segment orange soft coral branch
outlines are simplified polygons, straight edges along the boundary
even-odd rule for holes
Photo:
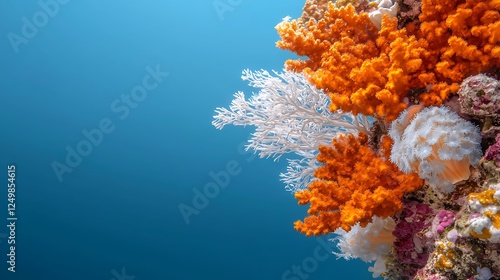
[[[430,55],[425,59],[426,71],[434,74],[428,77],[427,82],[433,85],[428,93],[424,94],[421,98],[427,105],[439,105],[452,93],[457,91],[462,80],[468,76],[480,73],[500,63],[500,0],[468,0],[464,1],[450,0],[439,1],[439,5],[434,0],[422,0],[422,12],[420,16],[420,28],[415,33],[417,37],[423,38],[428,42]]]
[[[388,160],[392,143],[389,137],[382,137],[381,148],[382,153],[380,157],[368,147],[368,138],[366,134],[361,133],[357,136],[351,135],[346,136],[342,135],[332,141],[332,147],[321,146],[317,160],[325,164],[315,172],[315,176],[319,179],[311,183],[307,189],[296,193],[295,196],[298,200],[300,205],[310,204],[308,212],[310,216],[301,221],[295,222],[295,229],[309,236],[325,234],[335,231],[338,227],[348,231],[356,222],[364,227],[371,221],[373,216],[386,217],[391,216],[402,209],[402,198],[405,192],[409,192],[418,189],[423,183],[416,174],[404,174]]]
[[[373,41],[370,46],[364,46],[369,39],[370,34],[376,34],[377,30],[371,23],[367,15],[363,17],[358,16],[354,11],[354,7],[350,5],[346,8],[337,9],[332,2],[328,2],[328,7],[323,16],[322,20],[316,21],[312,19],[306,22],[302,21],[302,19],[290,21],[286,19],[281,23],[275,26],[282,39],[275,44],[280,48],[287,49],[296,53],[301,56],[309,56],[308,60],[291,60],[287,61],[287,68],[301,71],[305,68],[317,69],[321,67],[322,59],[323,54],[331,48],[334,43],[349,38],[349,46],[345,46],[346,49],[338,52],[356,51],[356,55],[364,55],[368,58],[373,53],[375,45]],[[351,62],[346,57],[345,62]],[[360,61],[364,60],[363,56]]]
[[[352,5],[338,9],[331,2],[324,16],[320,21],[311,20],[304,24],[301,20],[285,21],[278,25],[277,29],[282,39],[276,43],[278,47],[290,50],[302,56],[307,56],[308,60],[290,60],[286,62],[287,67],[295,71],[304,71],[312,83],[331,96],[331,111],[341,110],[358,114],[371,115],[391,121],[407,106],[402,100],[412,87],[426,87],[419,77],[423,70],[421,57],[426,55],[426,42],[407,35],[405,30],[397,30],[397,19],[391,19],[384,17],[382,27],[380,31],[373,25],[366,13],[357,13]]]

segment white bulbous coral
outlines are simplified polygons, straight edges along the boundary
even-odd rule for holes
[[[259,93],[254,93],[247,101],[243,92],[235,93],[229,109],[219,107],[215,110],[216,114],[212,123],[217,129],[221,129],[226,125],[230,124],[243,126],[252,125],[257,127],[245,149],[253,149],[261,158],[272,157],[276,160],[286,153],[296,153],[301,159],[290,159],[286,174],[281,174],[282,180],[286,185],[286,189],[294,192],[305,188],[312,180],[313,174],[317,167],[315,157],[320,144],[329,145],[338,132],[348,133],[361,131],[369,134],[370,121],[364,116],[339,112],[333,113],[329,111],[329,97],[320,90],[308,83],[303,74],[285,70],[281,73],[274,71],[272,76],[267,70],[251,71],[247,69],[243,71],[242,79],[248,81],[250,86],[259,89]]]
[[[341,253],[333,252],[337,257],[341,257],[347,260],[358,258],[366,262],[370,262],[375,261],[374,266],[369,268],[369,271],[373,273],[374,278],[380,277],[387,270],[386,265],[386,258],[390,255],[392,246],[396,238],[392,233],[396,227],[396,223],[392,217],[382,218],[374,216],[373,221],[363,228],[356,224],[348,233],[343,230],[338,230],[334,233],[341,235],[330,240],[338,242],[337,246]]]
[[[481,138],[478,127],[463,119],[447,107],[443,106],[439,107],[432,106],[422,109],[422,106],[412,106],[402,113],[391,125],[388,133],[394,141],[390,160],[397,165],[401,171],[408,173],[416,171],[441,197],[454,190],[454,184],[469,178],[470,174],[470,165],[476,165],[481,157]]]
[[[375,26],[380,30],[381,28],[382,21],[383,15],[387,14],[388,15],[392,18],[396,17],[397,15],[398,10],[399,6],[398,6],[397,2],[390,0],[377,0],[373,2],[377,3],[376,10],[370,11],[368,14],[370,19]]]

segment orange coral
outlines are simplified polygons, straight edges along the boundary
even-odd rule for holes
[[[331,2],[322,20],[318,21],[310,21],[302,25],[300,21],[284,21],[276,27],[282,39],[277,42],[277,46],[283,49],[288,49],[302,56],[307,56],[308,60],[288,60],[286,64],[288,68],[297,71],[304,71],[312,83],[330,95],[332,112],[338,109],[356,114],[374,115],[392,122],[406,106],[403,99],[411,88],[425,86],[419,78],[422,62],[421,57],[425,55],[427,46],[424,40],[418,40],[413,36],[408,36],[405,30],[397,30],[397,20],[384,16],[382,28],[379,32],[373,24],[366,13],[357,14],[352,4],[337,10]]]
[[[352,226],[359,222],[360,226],[364,227],[371,221],[374,215],[385,218],[393,215],[402,209],[402,198],[405,192],[413,191],[422,186],[423,182],[416,174],[404,174],[393,164],[388,159],[392,142],[389,137],[383,137],[381,144],[382,155],[378,156],[368,146],[368,138],[366,134],[360,133],[357,137],[353,135],[342,135],[332,141],[333,147],[321,146],[317,160],[325,164],[315,172],[315,176],[319,179],[311,183],[307,189],[294,194],[301,206],[310,203],[308,215],[304,220],[295,222],[295,229],[309,236],[325,234],[332,232],[339,228],[349,231]]]
[[[308,59],[289,60],[285,63],[288,69],[305,73],[309,78],[310,82],[330,95],[332,112],[338,109],[356,114],[373,115],[386,121],[392,121],[408,105],[403,101],[410,89],[417,88],[429,90],[419,98],[427,105],[439,105],[459,89],[459,83],[467,76],[476,74],[500,63],[500,0],[422,0],[422,11],[419,17],[421,24],[411,23],[405,28],[397,30],[397,20],[384,17],[380,31],[371,23],[367,14],[363,12],[357,13],[353,5],[337,8],[331,1],[321,20],[286,20],[275,27],[282,39],[276,43],[279,48],[290,50]]]
[[[418,37],[423,38],[428,42],[430,55],[425,60],[426,70],[429,74],[425,82],[432,86],[429,93],[423,95],[421,99],[428,105],[439,105],[452,93],[457,91],[462,80],[468,76],[477,74],[486,70],[491,67],[500,63],[500,0],[468,0],[464,1],[450,0],[442,1],[422,0],[422,12],[419,17],[421,22],[420,28],[413,30]]]

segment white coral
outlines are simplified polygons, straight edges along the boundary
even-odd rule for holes
[[[387,256],[391,254],[391,249],[396,238],[392,233],[394,230],[396,225],[395,221],[391,217],[385,218],[374,216],[372,222],[363,228],[356,224],[348,233],[343,230],[338,230],[334,233],[341,235],[331,240],[332,241],[338,241],[337,246],[341,253],[333,252],[337,257],[341,257],[347,260],[354,258],[359,258],[366,262],[370,262],[375,261],[374,266],[369,268],[369,271],[373,273],[374,278],[380,277],[387,270],[386,266]]]
[[[316,153],[311,151],[307,152],[302,152],[299,154],[303,157],[299,159],[288,159],[287,173],[280,173],[281,181],[286,184],[286,189],[290,191],[295,192],[299,191],[305,188],[308,184],[312,182],[314,178],[314,173],[317,169],[320,166],[316,160]]]
[[[373,11],[369,12],[369,17],[372,22],[379,30],[381,29],[382,19],[384,14],[386,14],[393,18],[397,16],[398,8],[399,7],[397,2],[390,0],[378,0],[374,2],[378,3],[377,4],[377,9]]]
[[[478,128],[471,123],[463,119],[447,107],[443,106],[439,107],[432,106],[426,108],[409,118],[414,113],[411,108],[402,113],[391,125],[389,132],[390,137],[395,141],[391,153],[391,161],[397,165],[403,172],[408,173],[416,171],[422,179],[426,180],[440,195],[451,192],[454,188],[454,184],[460,181],[468,179],[470,175],[469,166],[477,164],[482,155],[480,143],[481,139]]]
[[[249,85],[260,90],[257,94],[253,94],[247,101],[243,92],[237,92],[229,108],[216,108],[213,124],[218,130],[229,124],[246,126],[252,125],[257,127],[245,149],[252,149],[262,157],[273,157],[277,161],[283,154],[293,152],[300,156],[304,160],[290,160],[287,173],[282,174],[282,180],[286,183],[288,191],[296,191],[302,189],[311,181],[313,172],[316,168],[314,159],[320,144],[329,145],[337,133],[341,132],[348,133],[361,131],[367,134],[370,126],[369,120],[364,116],[338,112],[332,114],[329,110],[329,98],[323,92],[307,82],[303,74],[286,71],[279,73],[273,71],[274,75],[264,70],[253,72],[247,69],[243,71],[242,79],[248,81]]]
[[[395,221],[391,217],[385,218],[374,216],[372,222],[365,227],[361,227],[357,224],[348,232],[341,230],[334,232],[340,235],[330,241],[338,241],[337,246],[341,253],[334,253],[336,256],[344,258],[347,260],[354,258],[359,258],[367,263],[389,255],[392,246],[395,240],[393,233],[396,225]]]

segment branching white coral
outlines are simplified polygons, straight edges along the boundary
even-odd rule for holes
[[[229,124],[246,126],[252,125],[257,127],[245,149],[253,149],[261,158],[272,157],[277,161],[283,154],[293,152],[304,158],[304,160],[291,160],[286,174],[282,175],[282,179],[287,185],[287,189],[294,191],[303,188],[304,184],[309,183],[314,165],[311,161],[315,154],[320,144],[328,145],[338,132],[348,133],[361,131],[367,134],[371,123],[366,117],[360,115],[356,116],[339,112],[333,113],[329,112],[329,98],[323,92],[307,82],[303,74],[286,71],[280,73],[273,71],[274,75],[264,70],[253,72],[247,69],[243,71],[242,79],[248,81],[249,85],[260,90],[257,94],[253,94],[247,101],[243,92],[236,93],[229,109],[219,107],[215,110],[216,114],[212,123],[216,128],[220,129]]]
[[[299,191],[303,189],[313,181],[314,177],[314,173],[317,169],[320,166],[316,160],[316,153],[310,152],[304,152],[300,153],[303,158],[299,159],[288,159],[287,173],[280,173],[281,181],[285,183],[287,191],[295,192]]]

